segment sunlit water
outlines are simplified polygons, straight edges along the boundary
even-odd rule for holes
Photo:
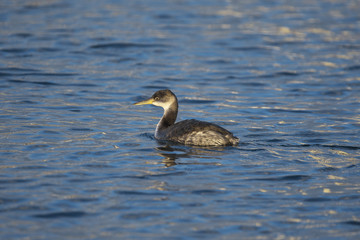
[[[4,1],[0,3],[0,85],[1,91],[0,132],[1,149],[0,176],[0,239],[210,239],[360,239],[360,3],[356,1],[110,1]],[[180,102],[179,120],[194,118],[216,123],[228,129],[241,139],[239,147],[203,148],[158,143],[153,136],[156,124],[162,114],[162,109],[151,106],[131,106],[135,102],[148,97],[157,90],[169,88],[176,93]]]

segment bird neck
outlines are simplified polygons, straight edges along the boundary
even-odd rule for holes
[[[162,117],[157,126],[157,131],[160,130],[165,129],[169,127],[175,123],[177,117],[178,111],[178,105],[177,101],[175,101],[168,106],[170,107],[164,108],[164,113]]]

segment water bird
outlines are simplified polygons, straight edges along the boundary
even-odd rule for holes
[[[171,90],[165,89],[167,90],[160,90],[156,92],[147,100],[134,103],[134,105],[141,105],[150,104],[164,108],[164,113],[157,126],[155,132],[155,138],[158,140],[162,140],[174,142],[187,145],[204,146],[230,146],[239,144],[239,139],[236,137],[229,131],[213,123],[201,121],[193,119],[186,120],[175,123],[178,112],[178,101],[176,96]]]

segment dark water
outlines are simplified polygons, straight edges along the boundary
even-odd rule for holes
[[[311,239],[360,239],[360,1],[333,0],[329,1],[114,1],[1,1],[0,6],[0,85],[1,91],[0,134],[0,239],[6,239]],[[242,140],[238,147],[214,148],[200,148],[177,145],[166,146],[154,140],[153,131],[163,110],[150,106],[134,106],[130,105],[162,88],[171,88],[180,100],[180,120],[191,118],[214,122],[229,129]]]

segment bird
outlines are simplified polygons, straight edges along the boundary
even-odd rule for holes
[[[178,101],[176,96],[170,89],[156,91],[150,98],[146,100],[134,103],[134,105],[141,105],[150,104],[161,107],[164,109],[163,115],[156,127],[155,134],[155,139],[162,141],[169,141],[185,145],[202,146],[234,146],[239,144],[239,138],[235,137],[231,132],[213,123],[193,119],[185,120],[176,123],[175,124],[178,112]]]

